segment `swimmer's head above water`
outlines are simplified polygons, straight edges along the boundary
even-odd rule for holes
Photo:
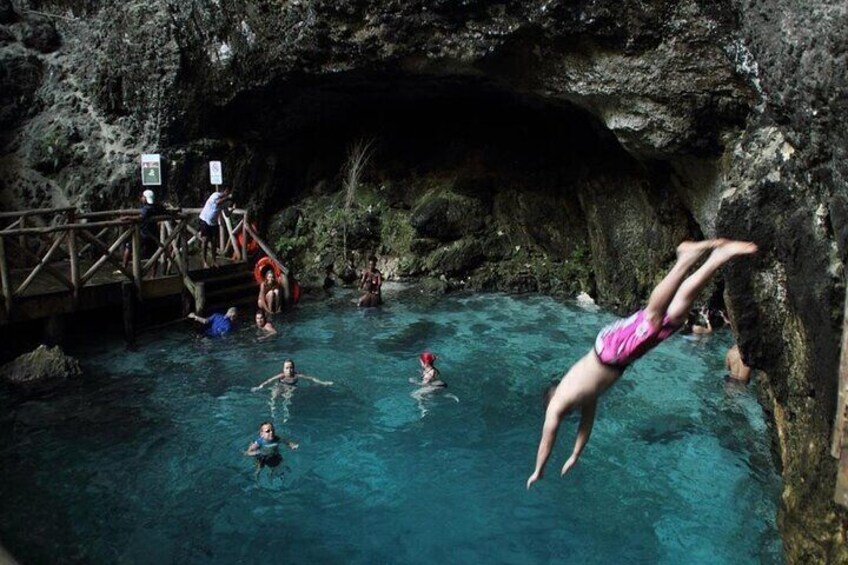
[[[430,351],[426,351],[420,354],[419,359],[420,363],[424,366],[432,366],[436,360],[436,356]]]

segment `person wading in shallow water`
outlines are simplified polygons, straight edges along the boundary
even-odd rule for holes
[[[727,352],[725,359],[725,367],[728,371],[727,376],[727,380],[740,382],[746,384],[749,382],[753,370],[743,361],[738,344],[734,344]]]
[[[358,302],[358,307],[374,307],[379,306],[382,302],[381,292],[382,280],[382,274],[377,268],[377,258],[372,255],[369,258],[368,268],[362,273],[360,280],[360,288],[366,292],[360,298]]]
[[[525,483],[528,489],[543,476],[543,471],[556,439],[558,429],[565,415],[575,408],[580,408],[581,416],[573,451],[562,468],[561,475],[566,474],[577,462],[590,437],[599,396],[617,381],[627,366],[678,330],[685,321],[697,295],[721,265],[737,256],[755,253],[758,249],[755,243],[717,239],[698,242],[683,242],[677,249],[677,261],[662,281],[654,288],[646,308],[623,320],[618,321],[603,328],[598,335],[593,350],[575,363],[560,382],[547,390],[545,395],[546,413],[534,471]],[[705,262],[690,276],[685,276],[704,253],[711,249],[711,253]]]

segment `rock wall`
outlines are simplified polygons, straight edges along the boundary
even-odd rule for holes
[[[848,134],[846,130],[846,60],[848,5],[836,2],[807,3],[743,1],[739,3],[743,38],[749,47],[763,99],[761,107],[733,148],[723,183],[726,188],[717,220],[720,232],[757,240],[763,250],[752,273],[733,272],[728,280],[728,297],[739,317],[740,344],[747,359],[766,373],[768,399],[779,437],[785,487],[779,519],[787,554],[792,562],[846,562],[846,514],[832,504],[837,462],[828,455],[836,408],[838,363],[845,295],[845,211]]]
[[[329,264],[339,273],[375,251],[392,277],[433,277],[447,287],[590,294],[621,313],[642,301],[672,259],[672,249],[681,238],[719,235],[755,239],[762,250],[755,261],[728,267],[711,301],[723,286],[745,358],[764,373],[764,404],[774,418],[786,485],[780,519],[790,562],[845,560],[845,513],[829,502],[836,466],[826,453],[833,421],[846,247],[846,132],[845,3],[742,0],[696,1],[418,0],[197,0],[191,1],[0,0],[0,208],[72,204],[90,208],[120,207],[136,200],[139,152],[161,152],[165,158],[165,195],[172,203],[197,206],[208,191],[206,161],[221,159],[238,203],[252,208],[270,239],[307,280],[321,281]],[[368,164],[350,192],[343,171],[355,141],[371,140]]]

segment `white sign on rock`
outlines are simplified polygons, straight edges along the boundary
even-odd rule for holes
[[[222,163],[219,161],[209,161],[210,179],[211,185],[223,185],[223,180]]]
[[[141,154],[141,161],[142,185],[147,186],[161,186],[162,182],[161,167],[161,159],[159,154]]]

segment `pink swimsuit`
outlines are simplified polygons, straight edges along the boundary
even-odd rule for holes
[[[670,324],[668,316],[664,317],[660,327],[654,328],[646,317],[644,309],[637,312],[628,318],[616,321],[604,327],[599,333],[596,339],[594,349],[600,361],[607,365],[624,368],[671,335],[680,328],[679,324]]]

